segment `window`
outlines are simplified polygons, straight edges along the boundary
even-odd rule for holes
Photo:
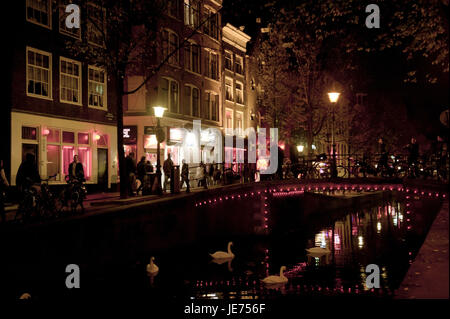
[[[46,52],[41,51],[31,48],[27,48],[27,95],[47,98],[51,98],[51,54]]]
[[[195,28],[199,25],[200,15],[199,1],[195,0],[184,0],[184,15],[185,25],[191,26],[191,27]]]
[[[106,13],[105,9],[92,3],[88,3],[87,12],[88,17],[87,22],[87,35],[89,43],[91,43],[100,46],[104,46],[104,37],[106,37]]]
[[[362,106],[366,106],[367,100],[367,94],[363,93],[357,93],[356,96],[356,104]]]
[[[37,140],[37,129],[34,127],[27,127],[23,126],[22,129],[22,139],[35,140]]]
[[[202,117],[206,119],[210,119],[214,121],[218,121],[218,98],[219,96],[213,92],[206,92],[205,95],[205,101],[204,106],[205,110],[202,115]]]
[[[175,18],[180,18],[180,10],[179,6],[180,4],[180,0],[168,0],[167,3],[167,11],[169,15]]]
[[[233,110],[229,109],[226,109],[225,116],[225,128],[228,129],[232,130],[233,128]],[[227,131],[225,132],[228,134],[230,134]]]
[[[74,144],[75,142],[75,136],[74,132],[64,131],[63,132],[63,143],[67,143]]]
[[[179,39],[177,33],[176,35],[173,31],[167,30],[163,30],[162,35],[162,60],[167,59],[167,57],[171,54],[172,54],[168,59],[169,63],[178,65],[179,63],[178,43]]]
[[[60,139],[60,130],[56,129],[48,128],[48,133],[46,137],[47,143],[47,175],[49,176],[56,175],[55,180],[60,180],[60,160],[61,156]]]
[[[66,20],[67,16],[71,13],[66,13],[65,10],[66,6],[71,2],[67,0],[60,0],[59,15],[59,29],[60,33],[74,37],[78,39],[81,39],[81,25],[80,28],[67,28],[66,24]]]
[[[66,102],[76,104],[81,104],[81,64],[82,63],[61,57],[60,58],[60,102]]]
[[[92,66],[88,66],[88,105],[91,107],[99,108],[107,110],[107,92],[106,73],[104,69]]]
[[[240,82],[236,82],[236,102],[240,104],[244,104],[243,93],[243,84]]]
[[[89,145],[90,143],[89,133],[78,133],[78,144],[80,144]]]
[[[219,35],[218,29],[219,31],[218,23],[219,19],[218,18],[218,14],[210,9],[209,8],[205,8],[205,19],[207,19],[204,25],[204,33],[214,38],[214,39],[218,39]]]
[[[169,112],[176,113],[180,112],[179,111],[178,104],[179,99],[178,96],[179,89],[178,88],[178,83],[175,81],[170,79],[164,78],[161,79],[160,88],[160,99],[163,105],[163,106],[167,108]]]
[[[51,0],[26,0],[26,15],[27,21],[43,26],[51,28]]]
[[[239,56],[236,56],[236,63],[235,67],[236,69],[236,73],[243,75],[244,74],[243,63],[243,58]]]
[[[238,135],[242,135],[243,131],[243,113],[241,112],[236,112],[236,127],[237,133]]]
[[[226,78],[225,81],[225,96],[226,100],[233,101],[233,80],[230,78]]]
[[[231,52],[227,51],[225,51],[225,68],[231,71],[233,70],[233,57]]]
[[[209,119],[210,117],[211,98],[211,96],[209,92],[206,92],[205,95],[205,100],[202,106],[202,108],[201,117],[205,119]]]
[[[191,85],[185,85],[184,104],[184,114],[193,116],[195,117],[199,117],[200,109],[199,111],[200,101],[200,94],[199,89]]]
[[[207,50],[205,56],[206,56],[205,60],[206,64],[206,76],[207,76],[212,79],[217,80],[219,79],[218,66],[218,56],[216,53]]]
[[[213,94],[213,98],[211,100],[211,120],[215,121],[219,121],[219,95],[217,94]]]
[[[185,47],[184,56],[185,54],[185,68],[188,70],[198,73],[200,73],[200,46],[194,43],[188,43]]]
[[[90,180],[92,170],[91,163],[92,163],[89,133],[83,132],[62,131],[62,159],[63,171],[64,175],[69,175],[68,169],[70,164],[73,160],[74,154],[78,155],[78,160],[83,166],[86,180]],[[75,137],[77,137],[77,141],[75,141]]]

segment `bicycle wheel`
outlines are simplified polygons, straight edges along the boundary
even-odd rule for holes
[[[342,178],[347,178],[349,174],[348,175],[348,171],[346,167],[342,166],[337,166],[337,177]]]

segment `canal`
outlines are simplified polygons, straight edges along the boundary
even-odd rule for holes
[[[398,287],[419,250],[441,205],[441,200],[424,197],[385,195],[357,205],[335,206],[331,208],[324,205],[306,213],[307,197],[303,192],[292,197],[273,200],[261,210],[269,210],[267,225],[275,231],[269,233],[259,232],[248,234],[230,232],[229,236],[223,229],[214,236],[214,230],[210,230],[207,237],[201,237],[194,242],[181,242],[164,249],[147,241],[155,240],[156,236],[117,236],[108,240],[93,237],[85,238],[82,245],[72,243],[64,236],[65,243],[61,243],[58,231],[46,233],[45,245],[56,245],[58,249],[42,250],[38,253],[24,249],[23,244],[10,260],[3,259],[0,277],[2,300],[13,300],[25,292],[30,293],[35,300],[54,300],[109,298],[123,297],[145,301],[153,298],[174,299],[247,299],[292,297],[297,298],[316,296],[323,297],[391,298],[394,290]],[[70,263],[78,264],[81,270],[81,289],[68,290],[65,286],[65,266]],[[368,289],[365,284],[366,276],[365,267],[370,264],[378,264],[381,274],[379,289]],[[279,274],[280,266],[285,266],[288,284],[272,287],[260,282],[265,276]],[[233,242],[231,249],[235,256],[232,260],[214,262],[209,254],[219,250],[226,251],[229,240]],[[156,276],[147,276],[146,267],[152,255],[160,270]],[[340,197],[340,193],[319,192],[315,195]],[[308,253],[311,248],[319,249],[320,254]],[[8,243],[3,242],[2,246],[14,247],[14,242]],[[110,251],[117,251],[111,257]]]

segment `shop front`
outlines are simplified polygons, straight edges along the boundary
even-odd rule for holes
[[[27,153],[31,153],[36,157],[39,173],[43,179],[53,176],[50,180],[49,184],[65,184],[65,176],[69,174],[68,170],[69,164],[73,161],[74,155],[78,155],[79,160],[83,166],[87,184],[99,184],[105,190],[111,188],[111,184],[117,182],[116,126],[112,126],[64,119],[60,119],[16,112],[12,112],[11,135],[11,183],[15,186],[16,175],[19,167]]]

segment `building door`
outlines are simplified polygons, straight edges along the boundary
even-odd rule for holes
[[[23,143],[22,146],[22,162],[24,161],[27,153],[30,153],[34,155],[35,157],[35,163],[37,164],[39,163],[38,154],[38,144],[27,144]]]
[[[107,190],[108,184],[108,149],[103,148],[99,148],[97,149],[98,169],[98,186],[99,190]]]

